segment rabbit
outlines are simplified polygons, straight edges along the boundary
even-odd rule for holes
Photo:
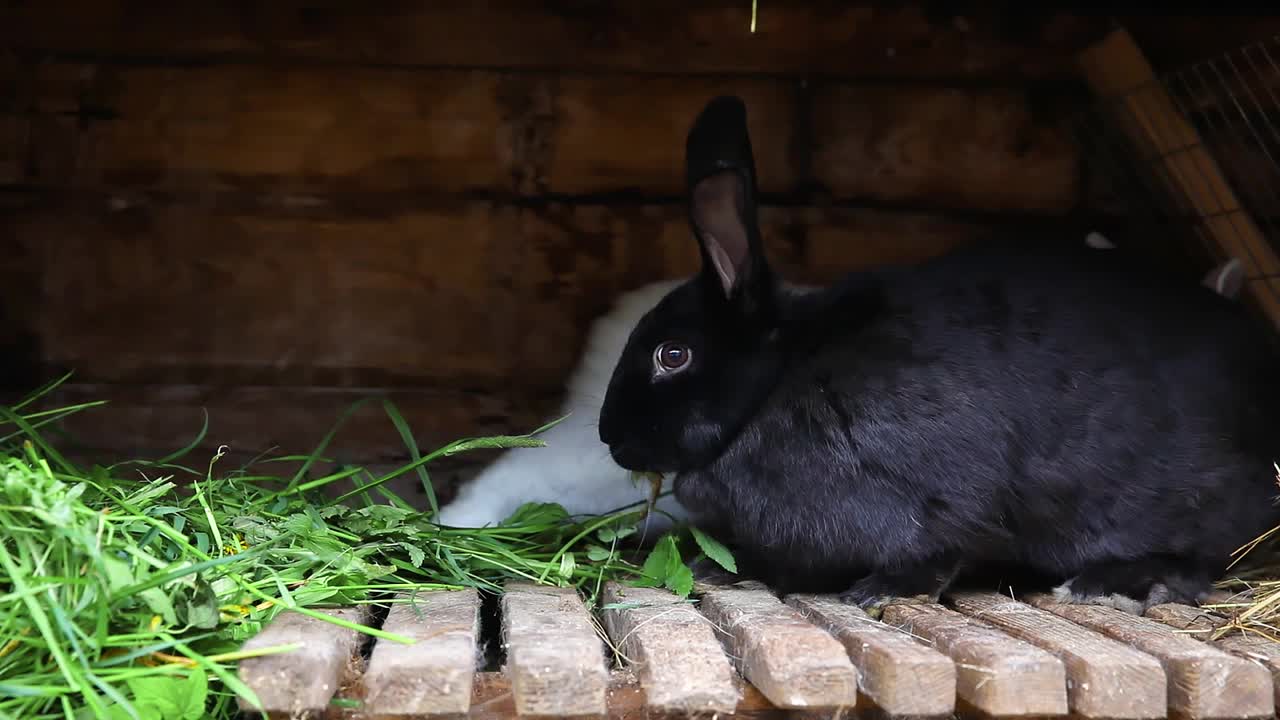
[[[1207,271],[1201,280],[1201,284],[1226,298],[1236,300],[1243,286],[1244,279],[1242,262],[1237,258],[1231,257]],[[1116,249],[1116,245],[1100,232],[1092,231],[1086,235],[1085,241],[1086,247],[1102,250],[1109,250]]]
[[[557,502],[571,514],[601,514],[648,500],[648,484],[633,484],[630,473],[614,464],[594,428],[606,384],[632,326],[662,297],[685,278],[651,283],[619,296],[610,311],[592,324],[581,358],[570,377],[559,416],[569,416],[539,436],[547,446],[507,450],[462,488],[453,501],[441,508],[436,522],[453,527],[478,527],[498,524],[526,502]],[[644,528],[649,535],[670,528],[673,519],[683,519],[682,509],[669,493],[656,502],[657,513],[647,514]]]
[[[546,448],[508,450],[465,485],[453,501],[440,509],[439,523],[455,527],[476,527],[498,524],[525,502],[556,501],[575,514],[598,514],[647,499],[647,490],[630,482],[630,473],[614,463],[598,439],[595,427],[608,378],[632,327],[669,291],[686,279],[653,282],[618,297],[611,312],[594,321],[581,359],[571,374],[561,414],[570,416],[541,436],[548,444]],[[1205,286],[1233,299],[1240,286],[1238,259],[1213,268],[1204,278]],[[646,528],[659,533],[671,527],[672,521],[686,518],[675,497],[667,495],[658,500],[657,507],[663,513],[648,516]],[[1108,251],[1117,247],[1099,232],[1090,232],[1085,239],[1085,247]]]
[[[1195,602],[1207,595],[1234,550],[1280,521],[1274,500],[1272,461],[1280,412],[1277,356],[1259,341],[1243,307],[1195,283],[1149,274],[1082,245],[1042,247],[1029,240],[969,244],[920,263],[854,272],[822,290],[796,288],[776,273],[767,259],[757,223],[757,182],[745,104],[734,95],[710,99],[691,125],[685,148],[688,218],[702,264],[698,273],[663,297],[633,328],[607,385],[599,416],[598,436],[620,468],[674,476],[674,494],[694,525],[735,549],[739,570],[782,593],[828,593],[875,614],[893,597],[937,598],[993,567],[1023,569],[1065,602],[1111,604],[1134,613],[1162,601]]]

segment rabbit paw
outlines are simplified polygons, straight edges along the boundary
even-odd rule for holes
[[[956,570],[948,565],[936,566],[929,565],[916,568],[912,571],[889,574],[874,572],[860,579],[838,596],[843,603],[855,605],[877,619],[889,603],[935,603],[956,574]]]
[[[878,619],[886,606],[895,599],[894,595],[888,592],[885,585],[873,576],[868,576],[838,595],[841,602],[853,605],[861,609],[874,619]]]
[[[1110,607],[1139,616],[1154,605],[1171,602],[1196,605],[1205,598],[1212,586],[1197,569],[1195,561],[1190,559],[1147,558],[1131,561],[1107,561],[1088,566],[1075,576],[1052,590],[1052,597],[1059,603],[1098,605]]]

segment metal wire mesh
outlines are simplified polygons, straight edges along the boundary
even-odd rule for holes
[[[1258,303],[1280,309],[1280,198],[1280,40],[1280,36],[1241,47],[1173,71],[1158,74],[1156,82],[1137,87],[1117,97],[1106,98],[1068,120],[1067,127],[1097,179],[1105,183],[1103,203],[1122,213],[1140,236],[1182,243],[1184,250],[1219,261],[1238,256],[1245,268],[1247,281]],[[1172,108],[1173,113],[1142,112],[1155,103]],[[1144,93],[1160,99],[1141,98]]]

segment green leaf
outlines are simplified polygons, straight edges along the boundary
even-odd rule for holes
[[[652,586],[664,585],[673,568],[673,564],[680,565],[680,556],[674,535],[668,533],[658,540],[648,555],[642,567],[642,572],[652,583],[643,583]]]
[[[113,594],[125,588],[130,587],[135,584],[134,575],[127,562],[116,557],[105,555],[101,558],[109,591]]]
[[[184,684],[185,696],[181,708],[182,712],[181,720],[200,720],[205,716],[208,693],[208,678],[204,668],[192,668]]]
[[[576,566],[576,561],[572,552],[568,552],[561,557],[559,571],[559,575],[563,578],[567,580],[571,579]]]
[[[196,532],[194,535],[196,542],[196,548],[201,555],[206,555],[209,553],[210,545],[210,539],[208,534],[204,532]]]
[[[692,591],[693,583],[692,571],[682,561],[675,535],[668,532],[655,545],[647,557],[642,569],[643,574],[651,581],[638,583],[643,586],[664,586],[683,598]]]
[[[683,599],[692,591],[694,580],[692,572],[687,565],[680,563],[678,568],[668,574],[664,584],[669,589]]]
[[[124,706],[117,704],[108,707],[108,720],[136,720]],[[140,709],[135,707],[140,719],[146,718],[155,711],[151,709]],[[91,717],[90,708],[84,708],[78,717],[82,717],[87,718]]]
[[[691,526],[690,530],[695,541],[705,555],[729,572],[737,574],[736,562],[732,554],[726,546],[697,528]]]
[[[154,613],[161,616],[167,624],[175,626],[178,622],[175,608],[169,596],[161,588],[150,588],[139,593],[139,595]]]
[[[199,629],[212,629],[217,627],[219,623],[219,615],[217,598],[211,585],[197,574],[191,592],[185,603],[185,622]]]
[[[128,679],[127,683],[133,696],[132,701],[143,720],[180,720],[184,717],[183,702],[186,693],[185,678],[174,676],[152,676]]]
[[[588,545],[587,554],[588,559],[593,562],[601,562],[606,560],[613,554],[608,550],[598,545]]]
[[[633,534],[638,530],[633,526],[625,526],[616,528],[610,527],[601,528],[597,533],[597,537],[604,543],[611,543],[617,540],[621,540]]]
[[[418,545],[410,543],[401,543],[401,546],[405,548],[409,555],[410,563],[416,568],[421,568],[425,562],[426,558],[425,553]]]
[[[506,519],[502,521],[501,525],[508,526],[533,525],[555,525],[568,518],[568,512],[559,503],[534,503],[530,502],[522,505]]]

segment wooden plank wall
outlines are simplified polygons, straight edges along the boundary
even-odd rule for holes
[[[589,324],[618,292],[695,269],[680,202],[683,138],[693,114],[712,93],[739,92],[750,104],[772,254],[794,278],[817,283],[866,264],[922,259],[991,231],[1062,218],[1078,203],[1081,169],[1074,148],[1052,126],[1075,96],[1073,55],[1102,31],[1099,17],[1015,14],[995,3],[972,7],[834,2],[761,2],[758,32],[749,33],[749,0],[702,2],[389,2],[370,10],[335,0],[248,3],[16,0],[0,6],[0,149],[0,221],[7,227],[0,269],[11,387],[69,368],[78,374],[64,399],[108,399],[113,406],[69,425],[81,442],[126,454],[163,452],[182,445],[200,426],[202,406],[212,413],[208,445],[250,455],[272,445],[303,452],[322,437],[346,405],[373,390],[391,392],[426,446],[477,433],[529,431],[552,412]],[[372,408],[339,435],[339,457],[356,462],[394,462],[405,455],[392,426]]]

